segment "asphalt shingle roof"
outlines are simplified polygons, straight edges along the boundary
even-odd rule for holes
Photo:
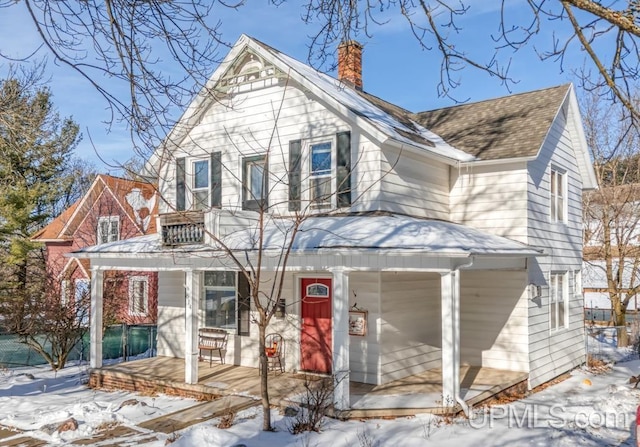
[[[481,160],[489,160],[536,156],[559,109],[570,88],[569,84],[473,103],[422,112],[413,115],[414,120],[440,136],[451,145],[472,155]]]

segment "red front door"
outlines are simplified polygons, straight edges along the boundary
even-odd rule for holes
[[[312,279],[305,278],[301,280],[301,316],[302,320],[301,341],[301,370],[330,374],[332,370],[332,314],[331,279],[327,278]]]

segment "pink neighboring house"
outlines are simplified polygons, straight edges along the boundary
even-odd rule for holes
[[[32,239],[44,243],[46,247],[46,259],[48,270],[59,286],[62,300],[77,299],[89,291],[91,273],[89,260],[64,256],[81,248],[149,234],[156,233],[157,196],[155,188],[152,184],[100,174],[95,180],[85,195],[63,212],[47,226],[34,235]],[[145,271],[111,271],[104,274],[105,313],[111,316],[111,323],[143,324],[155,324],[157,320],[157,273]]]

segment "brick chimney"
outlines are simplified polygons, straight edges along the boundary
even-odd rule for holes
[[[362,90],[363,86],[362,77],[362,52],[363,46],[357,42],[352,40],[341,43],[338,47],[338,80],[359,90]]]

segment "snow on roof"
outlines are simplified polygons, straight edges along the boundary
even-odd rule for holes
[[[444,139],[414,121],[408,126],[377,106],[353,89],[348,87],[336,79],[309,66],[256,40],[252,39],[300,75],[356,114],[365,118],[381,131],[397,141],[422,148],[427,151],[458,161],[473,161],[477,157],[455,148],[444,141]],[[418,139],[424,139],[424,142],[419,142]]]
[[[512,240],[480,231],[466,226],[443,221],[422,219],[412,217],[395,215],[367,216],[312,217],[303,222],[292,246],[292,252],[306,253],[322,250],[345,250],[402,251],[418,253],[428,253],[446,256],[493,255],[536,256],[541,255],[542,251]],[[162,246],[160,236],[156,234],[119,241],[80,249],[75,255],[86,254],[80,257],[89,257],[93,254],[123,254],[130,253],[141,254],[213,251],[217,248],[207,245],[181,246],[174,248]],[[290,220],[273,220],[265,227],[264,250],[280,250],[288,244],[291,225]],[[222,240],[229,249],[240,251],[256,250],[257,242],[255,227],[250,226],[231,233]]]

